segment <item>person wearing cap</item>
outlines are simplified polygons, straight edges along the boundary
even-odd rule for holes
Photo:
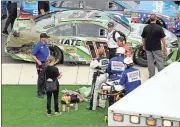
[[[38,96],[41,98],[46,94],[45,89],[45,84],[44,80],[45,76],[44,70],[45,72],[45,64],[48,56],[50,55],[48,46],[47,42],[48,38],[50,38],[50,36],[49,36],[45,33],[41,33],[40,36],[40,40],[35,46],[33,49],[31,55],[32,53],[32,57],[36,63],[36,65],[38,76],[38,83],[37,81],[38,87]]]
[[[121,75],[125,68],[124,65],[123,60],[124,62],[124,58],[125,50],[123,47],[118,47],[116,52],[117,56],[113,57],[109,62],[108,66],[107,71],[109,75],[109,78],[112,79],[120,79],[121,77]]]
[[[122,36],[117,32],[114,30],[114,23],[113,22],[109,22],[108,25],[107,39],[108,43],[107,41],[109,53],[109,59],[113,58],[115,55],[116,50],[118,47],[117,41],[116,41],[118,37]]]
[[[98,51],[98,55],[99,55],[95,60],[91,61],[90,66],[90,67],[93,71],[94,72],[93,74],[93,78],[91,88],[90,100],[89,107],[86,108],[89,110],[96,110],[96,107],[105,108],[105,100],[103,100],[99,97],[98,99],[99,94],[98,93],[100,89],[102,83],[105,83],[108,77],[107,74],[107,67],[109,60],[104,56],[105,54],[105,52],[103,48],[99,48]]]
[[[123,47],[125,50],[125,57],[132,57],[132,54],[130,49],[126,43],[127,42],[123,42],[124,38],[123,40],[123,37],[118,37],[117,41],[118,39],[118,45],[119,47]]]
[[[18,0],[8,0],[7,3],[8,17],[5,24],[4,28],[2,32],[2,35],[7,36],[8,36],[8,31],[7,30],[10,24],[11,24],[11,30],[13,28],[14,22],[17,17],[17,6]]]
[[[141,85],[140,71],[137,69],[133,67],[133,61],[131,57],[128,57],[124,59],[125,69],[123,73],[122,72],[122,76],[120,80],[120,85],[123,85],[125,88],[125,92],[126,96],[128,94],[139,86]]]

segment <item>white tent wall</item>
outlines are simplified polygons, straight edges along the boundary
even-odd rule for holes
[[[144,117],[148,117],[151,115],[156,118],[162,119],[160,118],[162,117],[165,119],[175,120],[175,121],[180,121],[180,73],[179,75],[180,69],[180,62],[174,62],[163,70],[155,75],[155,76],[148,80],[143,84],[132,92],[114,104],[108,108],[108,125],[111,126],[119,126],[134,125],[134,124],[130,124],[129,117],[127,121],[126,118],[130,115],[137,115],[141,114],[143,120],[143,116]],[[113,113],[129,114],[124,116],[124,122],[117,122],[113,120]],[[142,121],[142,123],[140,124],[135,124],[136,126],[143,125],[147,125]],[[174,124],[178,124],[177,126],[179,126],[178,122],[177,123],[175,122]],[[162,126],[162,121],[161,124]]]

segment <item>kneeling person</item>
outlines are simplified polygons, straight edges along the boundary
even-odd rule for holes
[[[117,56],[113,57],[109,62],[108,66],[107,71],[109,75],[109,78],[112,79],[120,79],[121,77],[121,75],[125,68],[124,67],[124,62],[123,64],[124,59],[125,49],[122,47],[118,47],[120,48],[117,48],[116,52]]]
[[[126,95],[135,89],[139,86],[141,85],[140,71],[137,69],[133,67],[133,60],[129,57],[128,57],[124,59],[124,63],[126,68],[124,71],[120,80],[120,85],[124,85],[125,89],[125,93]]]
[[[98,55],[99,55],[97,59],[93,60],[90,65],[90,68],[93,69],[94,72],[93,77],[91,89],[90,102],[88,109],[91,110],[96,110],[97,105],[98,106],[102,108],[106,107],[105,106],[105,100],[100,99],[102,98],[98,98],[99,96],[98,91],[99,93],[100,88],[102,83],[105,83],[107,79],[107,75],[106,71],[107,67],[109,61],[104,55],[105,52],[103,48],[99,48],[98,51]]]

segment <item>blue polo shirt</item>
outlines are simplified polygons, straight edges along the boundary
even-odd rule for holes
[[[36,56],[38,60],[42,61],[40,62],[45,62],[46,61],[48,56],[49,56],[49,49],[47,43],[42,43],[40,40],[35,46],[32,51],[32,55]]]
[[[141,85],[140,72],[138,69],[131,67],[127,68],[126,68],[122,74],[122,76],[120,80],[120,85],[124,85],[125,86],[125,90],[126,94],[130,93],[132,91],[137,88],[137,87]]]

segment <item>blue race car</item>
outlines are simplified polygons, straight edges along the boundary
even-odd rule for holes
[[[118,0],[112,1],[97,1],[69,0],[62,0],[56,1],[50,0],[48,4],[49,6],[48,11],[71,10],[69,9],[100,9],[105,11],[106,12],[119,15],[122,20],[126,22],[132,22],[149,24],[150,22],[149,17],[151,13],[155,13],[158,17],[158,19],[157,24],[161,25],[163,27],[173,32],[176,36],[180,36],[180,22],[178,19],[178,10],[179,6],[178,5],[171,1],[166,0],[162,1],[122,1]],[[38,1],[34,0],[26,0],[21,2],[20,15],[21,15],[25,14],[29,16],[36,17],[38,14]],[[123,17],[123,15],[127,17],[127,18]],[[129,21],[126,19],[129,18]]]

